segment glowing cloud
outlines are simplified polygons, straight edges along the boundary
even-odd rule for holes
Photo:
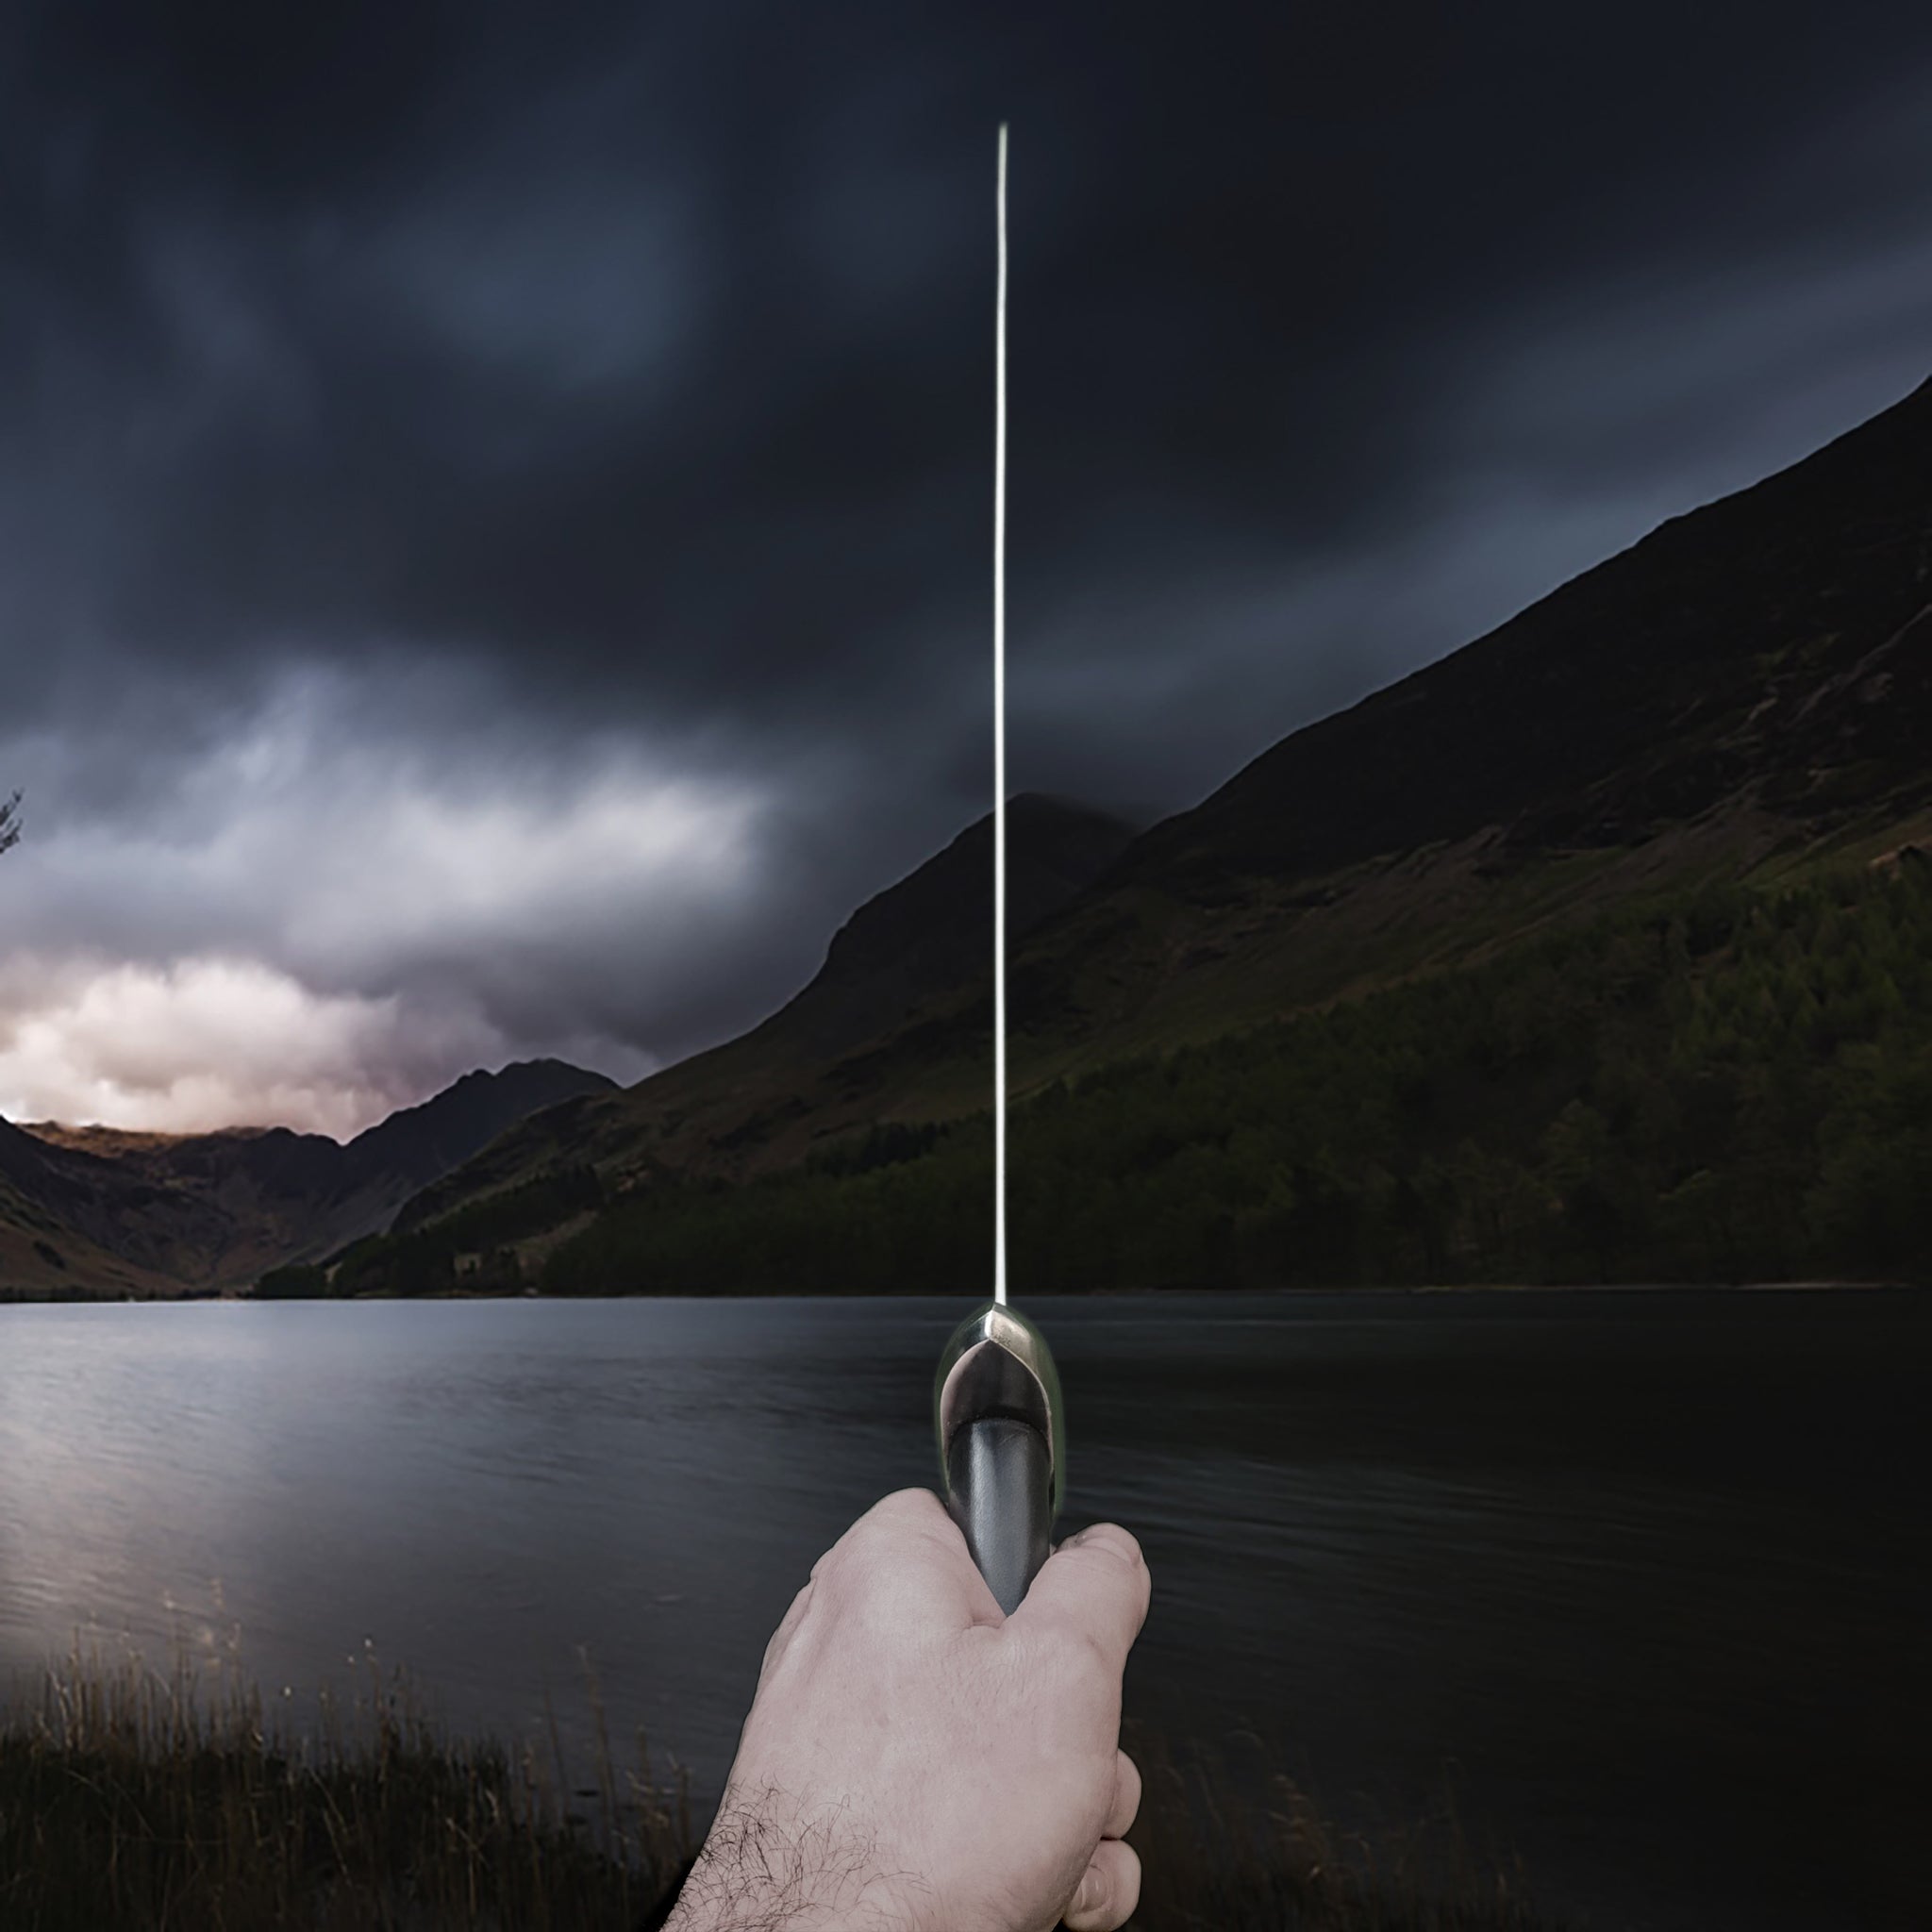
[[[193,958],[163,967],[15,958],[0,980],[7,1014],[0,1035],[0,1109],[14,1120],[50,1118],[161,1131],[194,1131],[239,1123],[279,1123],[345,1138],[410,1099],[426,1061],[475,1063],[502,1054],[503,1042],[479,1016],[413,1011],[400,999],[316,994],[291,976],[257,960]]]
[[[454,674],[381,686],[305,670],[281,679],[205,754],[155,776],[144,812],[60,813],[81,788],[31,741],[10,760],[43,808],[4,874],[12,949],[0,959],[0,1113],[166,1130],[271,1121],[348,1134],[475,1067],[550,1053],[633,1080],[667,1058],[652,1037],[706,998],[709,958],[758,904],[769,864],[760,840],[768,803],[755,784],[690,775],[627,741],[530,746],[500,716],[429,758],[408,733],[425,705],[458,715],[480,703]]]

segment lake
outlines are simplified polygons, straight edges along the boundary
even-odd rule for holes
[[[1128,1711],[1179,1737],[1257,1731],[1324,1806],[1346,1819],[1416,1816],[1451,1788],[1471,1838],[1521,1851],[1540,1899],[1602,1929],[1713,1932],[1931,1924],[1932,1523],[1924,1489],[1932,1302],[1892,1291],[1628,1291],[1095,1298],[1026,1303],[1056,1346],[1070,1418],[1068,1526],[1108,1516],[1140,1534],[1154,1574],[1153,1612],[1128,1671]],[[160,1656],[175,1640],[213,1655],[230,1641],[271,1692],[350,1687],[366,1654],[405,1668],[456,1726],[529,1734],[550,1695],[572,1738],[584,1724],[580,1651],[593,1662],[619,1735],[641,1724],[714,1798],[771,1630],[821,1550],[883,1491],[935,1480],[930,1377],[960,1303],[891,1301],[537,1301],[0,1307],[0,1679],[85,1639]]]

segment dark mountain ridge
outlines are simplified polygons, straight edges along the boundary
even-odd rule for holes
[[[1932,384],[1766,481],[1676,518],[1456,653],[1273,746],[1197,807],[1146,830],[1013,947],[1014,1091],[1018,1093],[1136,1054],[1204,1040],[1471,958],[1690,880],[1753,878],[1824,859],[1871,858],[1924,832],[1932,806]],[[802,1001],[741,1039],[580,1108],[564,1136],[560,1110],[511,1134],[408,1206],[397,1224],[421,1225],[558,1161],[591,1161],[619,1193],[669,1174],[741,1175],[792,1164],[826,1140],[874,1124],[953,1119],[985,1107],[990,1020],[982,977],[940,989],[872,1040],[799,1024]],[[912,939],[881,919],[874,931],[886,947]],[[867,971],[889,981],[894,965],[882,954]]]
[[[1924,617],[1932,601],[1932,380],[1895,406],[1770,479],[1665,523],[1635,545],[1570,581],[1472,644],[1275,744],[1194,809],[1165,821],[1138,841],[1122,876],[1187,895],[1212,895],[1241,876],[1299,877],[1497,827],[1504,854],[1632,844],[1741,797],[1788,816],[1828,815],[1890,801],[1907,810],[1932,797],[1932,774],[1916,752],[1932,719]]]
[[[985,973],[991,949],[992,818],[990,813],[964,829],[942,851],[859,908],[835,934],[819,974],[783,1009],[786,1022],[813,1051],[832,1056],[851,1049],[885,1031],[926,1001]],[[1067,799],[1022,792],[1008,802],[1008,918],[1009,933],[1023,938],[1096,880],[1132,842],[1133,829],[1110,815]]]
[[[0,1208],[61,1258],[54,1263],[36,1249],[14,1262],[8,1283],[103,1277],[102,1286],[133,1290],[232,1288],[253,1282],[267,1267],[321,1257],[351,1241],[385,1227],[405,1200],[536,1109],[582,1094],[615,1090],[608,1077],[549,1058],[472,1073],[423,1104],[400,1110],[345,1142],[284,1127],[226,1129],[193,1135],[121,1134],[109,1129],[0,1122],[0,1181],[12,1196]]]
[[[473,1156],[507,1127],[544,1108],[584,1094],[618,1091],[617,1084],[607,1076],[551,1058],[512,1063],[496,1072],[474,1070],[424,1103],[396,1111],[357,1136],[342,1148],[345,1173],[361,1180],[413,1177],[418,1187]]]

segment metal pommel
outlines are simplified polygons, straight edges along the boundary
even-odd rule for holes
[[[990,1302],[957,1328],[942,1354],[935,1383],[935,1411],[940,1456],[943,1467],[955,1434],[964,1424],[1001,1415],[1028,1423],[1046,1439],[1050,1458],[1052,1512],[1057,1517],[1064,1497],[1065,1421],[1058,1377],[1049,1347],[1037,1327],[1008,1307]]]
[[[1065,1423],[1058,1374],[1043,1337],[1024,1319],[994,1302],[980,1308],[955,1332],[942,1354],[935,1380],[935,1418],[947,1507],[965,1536],[975,1561],[1004,1610],[1012,1612],[1049,1552],[1051,1527],[1064,1494]]]

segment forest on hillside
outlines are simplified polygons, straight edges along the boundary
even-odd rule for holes
[[[1626,908],[1470,964],[1185,1050],[1124,1061],[1030,1096],[1011,1117],[1011,1271],[1025,1293],[1172,1287],[1924,1277],[1932,1250],[1932,863],[1910,848],[1890,865],[1819,877],[1777,891],[1721,886]],[[536,1283],[550,1293],[978,1292],[990,1275],[991,1123],[985,1114],[949,1125],[883,1125],[827,1146],[801,1167],[738,1186],[661,1178],[614,1202],[547,1256]],[[397,1241],[370,1243],[335,1287],[408,1292],[457,1286],[457,1257],[486,1231],[461,1216]],[[541,1217],[551,1192],[591,1207],[595,1179],[560,1174],[529,1185],[528,1214]],[[497,1241],[513,1240],[519,1204],[505,1196],[471,1211]],[[507,1247],[484,1263],[486,1281],[511,1287],[522,1273]]]

